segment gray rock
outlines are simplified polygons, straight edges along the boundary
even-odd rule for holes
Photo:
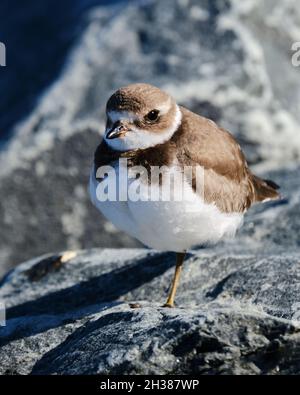
[[[154,373],[159,374],[176,373],[227,374],[270,374],[299,373],[298,357],[300,349],[300,305],[299,300],[300,252],[289,255],[262,255],[214,254],[210,251],[194,251],[188,255],[183,272],[177,299],[177,307],[173,309],[162,308],[173,273],[174,254],[140,250],[98,250],[80,251],[77,256],[64,264],[57,265],[55,257],[43,257],[24,263],[4,277],[0,285],[0,299],[5,301],[7,309],[7,325],[0,329],[0,373],[39,374]],[[138,303],[142,306],[136,309],[130,308],[129,302]]]
[[[128,307],[122,305],[88,323],[85,327],[73,333],[62,345],[51,351],[35,365],[32,374],[88,374],[92,373],[109,374],[185,374],[193,373],[214,374],[300,373],[297,364],[300,342],[300,336],[295,328],[277,320],[277,321],[263,315],[248,314],[243,311],[215,308],[208,311],[203,309],[176,310],[172,311],[160,308],[146,307],[138,311],[129,311]]]
[[[0,157],[0,273],[22,261],[49,251],[86,248],[65,264],[51,253],[22,264],[7,274],[0,282],[0,301],[6,302],[7,325],[0,328],[0,374],[151,373],[252,374],[299,374],[300,330],[300,262],[299,107],[299,69],[291,68],[289,48],[300,17],[296,1],[286,7],[283,1],[263,2],[253,0],[253,7],[240,7],[238,2],[218,0],[201,2],[176,0],[131,2],[121,1],[111,5],[106,2],[90,0],[67,19],[59,17],[58,25],[68,51],[58,46],[59,63],[66,65],[56,77],[51,74],[53,83],[35,103],[28,118],[16,126]],[[119,247],[139,247],[138,243],[115,229],[91,206],[87,194],[87,182],[94,149],[101,139],[99,131],[103,126],[103,110],[106,98],[118,86],[139,80],[150,82],[168,90],[183,104],[231,129],[241,143],[255,171],[281,184],[283,200],[253,207],[246,216],[244,225],[236,239],[210,249],[193,251],[187,256],[177,297],[177,307],[171,310],[162,308],[174,270],[174,254]],[[9,126],[18,111],[12,107],[0,124]],[[43,10],[27,9],[28,14],[39,15]],[[4,96],[0,104],[4,109],[10,105]],[[141,304],[139,309],[130,309],[130,302]],[[81,17],[80,30],[73,29],[73,16],[77,26]],[[90,249],[95,246],[117,249]],[[55,53],[54,45],[49,54]]]
[[[300,168],[295,166],[270,173],[270,178],[276,181],[280,186],[281,200],[255,205],[250,209],[245,217],[244,224],[237,236],[232,242],[228,243],[222,247],[225,252],[232,251],[243,253],[246,250],[253,253],[278,254],[287,254],[299,250],[300,244],[300,223],[299,219],[300,205],[300,184],[299,180]]]

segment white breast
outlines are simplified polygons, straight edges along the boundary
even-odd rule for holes
[[[184,184],[186,200],[180,201],[144,201],[140,200],[136,201],[112,201],[100,202],[96,196],[96,190],[98,183],[94,176],[94,172],[92,170],[90,180],[90,193],[93,204],[102,212],[105,217],[121,230],[136,238],[149,247],[159,250],[181,252],[198,245],[203,245],[214,244],[225,238],[233,237],[243,221],[243,215],[239,213],[222,213],[214,204],[206,204],[200,197],[196,197],[189,183]],[[188,198],[189,194],[193,194],[193,199]],[[116,167],[118,177],[118,166],[117,169]]]

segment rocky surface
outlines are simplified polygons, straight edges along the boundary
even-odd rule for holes
[[[288,254],[252,254],[245,251],[243,255],[208,251],[194,251],[188,255],[183,272],[177,299],[177,307],[173,309],[162,308],[173,273],[174,254],[135,249],[79,251],[76,257],[62,264],[57,265],[57,257],[43,257],[24,263],[4,277],[0,285],[0,299],[5,302],[7,309],[7,325],[0,329],[0,374],[39,374],[154,373],[158,374],[177,373],[227,374],[299,374],[300,330],[300,251]],[[139,303],[141,307],[133,310],[128,303]]]
[[[13,125],[0,155],[0,273],[33,256],[44,255],[19,265],[0,280],[0,302],[4,301],[8,312],[6,326],[0,328],[0,374],[156,373],[247,374],[299,374],[300,336],[300,212],[299,68],[292,68],[289,49],[292,41],[299,41],[299,8],[296,1],[219,0],[199,2],[195,0],[133,1],[65,0],[57,18],[50,17],[50,1],[45,9],[33,1],[22,18],[10,17],[9,2],[2,1],[0,8],[8,17],[0,27],[0,31],[19,43],[19,33],[9,34],[14,23],[31,25],[23,39],[35,37],[34,26],[45,26],[40,38],[27,50],[39,53],[44,41],[53,43],[44,54],[33,59],[35,70],[44,70],[43,79],[35,79],[29,92],[27,68],[20,65],[6,70],[7,78],[0,81],[0,86],[10,93],[0,98],[1,117],[0,129]],[[87,190],[89,169],[95,147],[101,139],[104,105],[109,94],[118,86],[137,81],[147,81],[168,90],[182,104],[217,121],[232,131],[240,141],[254,170],[281,185],[282,200],[253,207],[246,216],[244,226],[236,238],[215,248],[190,252],[184,268],[177,298],[177,308],[162,309],[174,269],[174,254],[132,248],[140,245],[114,228],[90,205]],[[67,249],[80,250],[75,257],[63,263],[54,252]],[[9,90],[17,74],[21,72],[18,88]],[[137,310],[129,306],[130,302],[141,304]],[[54,66],[49,60],[57,57]]]
[[[246,374],[299,374],[300,332],[300,234],[299,211],[300,204],[299,171],[297,167],[275,172],[271,175],[281,183],[283,198],[280,202],[254,206],[245,218],[245,224],[236,239],[214,248],[190,252],[185,263],[177,299],[177,307],[173,309],[162,308],[174,270],[174,254],[140,249],[93,249],[78,252],[77,256],[64,263],[59,261],[59,255],[48,255],[26,262],[7,274],[0,283],[0,301],[4,301],[7,309],[7,326],[0,328],[0,374],[157,373]],[[142,308],[132,309],[128,303],[139,303]]]
[[[94,210],[87,197],[87,180],[94,150],[101,138],[105,102],[112,91],[121,85],[138,81],[150,82],[168,90],[179,102],[200,113],[214,119],[232,131],[239,139],[251,164],[259,173],[281,168],[300,159],[299,121],[300,107],[299,93],[300,69],[291,65],[291,42],[299,40],[299,8],[296,1],[266,1],[252,0],[245,2],[230,0],[199,1],[195,0],[149,0],[145,1],[63,0],[53,13],[51,1],[37,2],[32,0],[25,6],[15,7],[13,3],[3,0],[0,6],[3,22],[0,27],[1,38],[7,45],[7,68],[1,68],[4,78],[0,80],[1,91],[6,92],[0,99],[0,134],[8,139],[0,154],[0,270],[3,274],[7,269],[24,260],[50,251],[96,247],[132,247],[140,245],[114,228]]]

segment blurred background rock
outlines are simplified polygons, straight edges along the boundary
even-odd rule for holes
[[[264,244],[275,231],[274,244],[294,248],[300,245],[299,203],[300,119],[300,67],[292,67],[292,42],[300,41],[300,8],[297,0],[200,0],[170,0],[124,1],[79,0],[41,1],[2,0],[0,6],[0,39],[7,47],[7,66],[0,68],[0,274],[24,260],[50,251],[96,247],[136,247],[138,243],[116,229],[96,212],[89,201],[87,186],[93,153],[101,138],[104,127],[104,106],[109,95],[120,86],[141,81],[154,84],[172,93],[178,102],[205,116],[210,117],[235,134],[245,151],[250,164],[260,174],[271,175],[282,182],[287,196],[282,209],[270,209],[264,216],[267,226],[262,230],[253,231],[253,223],[261,221],[260,211],[252,212],[236,246],[253,239]]]

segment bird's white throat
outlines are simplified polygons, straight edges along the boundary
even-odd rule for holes
[[[114,139],[107,139],[104,137],[105,140],[108,145],[115,150],[120,151],[125,151],[139,149],[144,149],[152,147],[163,143],[169,140],[177,130],[181,123],[182,115],[180,108],[176,104],[176,110],[174,119],[172,125],[168,128],[162,132],[150,132],[144,129],[134,127],[122,137]],[[133,115],[126,112],[122,113],[117,113],[109,114],[112,119],[116,120],[132,120]]]

